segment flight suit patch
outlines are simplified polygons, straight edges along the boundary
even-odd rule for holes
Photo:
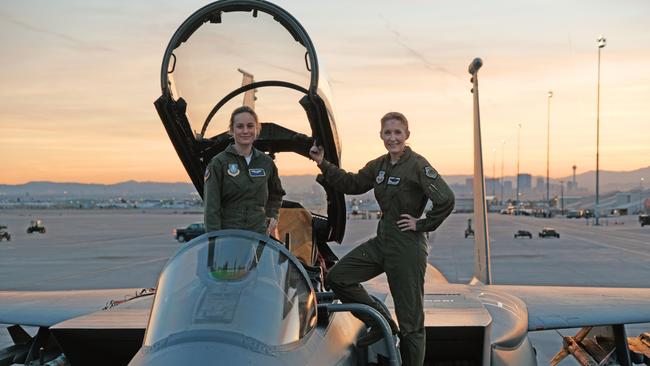
[[[402,178],[396,177],[389,177],[387,183],[389,185],[398,185],[401,179]]]
[[[228,168],[227,172],[230,176],[234,177],[238,176],[240,172],[239,167],[237,163],[230,163],[229,165],[228,163]]]
[[[204,174],[204,182],[208,180],[210,176],[210,171],[209,167],[206,167]]]
[[[437,171],[433,168],[429,166],[424,167],[425,175],[430,178],[435,179],[439,176],[438,175]]]
[[[265,171],[265,169],[261,168],[252,168],[250,169],[249,170],[249,175],[252,177],[264,177],[266,176]]]
[[[385,171],[381,170],[383,171],[379,171],[377,176],[376,178],[376,182],[377,184],[381,184],[384,180],[385,176]]]

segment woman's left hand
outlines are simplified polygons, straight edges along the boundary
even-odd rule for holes
[[[399,228],[403,231],[415,231],[416,227],[417,219],[413,217],[408,214],[402,214],[400,215],[401,219],[397,222]]]
[[[267,229],[267,235],[272,235],[276,237],[277,239],[277,234],[276,230],[278,222],[275,218],[271,218],[270,217],[269,222]]]
[[[324,158],[324,149],[322,146],[318,146],[314,140],[314,145],[310,148],[309,152],[310,158],[316,162],[319,166],[321,164]]]

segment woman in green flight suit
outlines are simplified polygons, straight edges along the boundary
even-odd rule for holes
[[[347,172],[324,160],[322,147],[314,146],[310,149],[310,155],[318,164],[327,183],[335,189],[347,194],[362,194],[374,188],[374,194],[382,212],[375,237],[363,243],[351,251],[332,268],[326,278],[326,283],[344,303],[362,303],[373,307],[386,317],[394,333],[400,332],[402,361],[404,365],[423,365],[425,350],[425,335],[423,306],[424,280],[428,251],[425,233],[436,229],[452,211],[454,206],[454,194],[426,159],[405,145],[410,134],[406,117],[399,112],[390,112],[381,119],[380,137],[389,153],[373,160],[355,174]],[[389,315],[368,294],[360,284],[384,272],[386,274],[395,305],[395,310],[399,324],[399,331]],[[381,338],[381,331],[370,318],[354,314],[371,327],[370,331],[358,340],[357,346],[368,346]],[[428,199],[432,201],[432,207],[423,219],[418,219],[424,211]]]
[[[250,107],[242,106],[232,112],[230,120],[229,130],[235,142],[218,154],[210,161],[205,172],[204,199],[204,221],[207,232],[224,229],[244,229],[266,234],[274,234],[284,191],[278,175],[278,170],[273,161],[269,156],[253,147],[253,143],[259,134],[261,127],[256,114]]]

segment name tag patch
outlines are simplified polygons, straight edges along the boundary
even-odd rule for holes
[[[379,171],[377,176],[376,178],[376,182],[377,184],[381,184],[384,180],[385,176],[385,171],[381,170],[383,171]]]
[[[252,177],[264,177],[266,176],[265,169],[261,168],[251,168],[253,169],[249,169],[249,175]]]
[[[401,178],[397,177],[389,177],[387,183],[389,185],[398,185],[400,181]]]
[[[234,177],[238,176],[240,172],[239,167],[237,163],[230,163],[229,165],[228,163],[228,168],[227,172],[230,176]]]

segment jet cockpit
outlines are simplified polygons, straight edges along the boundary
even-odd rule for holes
[[[244,364],[253,356],[257,363],[268,356],[272,360],[264,364],[273,364],[272,355],[305,342],[305,338],[316,326],[317,316],[316,297],[307,274],[300,263],[282,244],[267,236],[243,230],[223,230],[218,232],[205,234],[193,240],[173,256],[163,269],[159,278],[158,287],[142,349],[134,360],[134,364],[176,364],[187,360],[175,360],[176,355],[200,354],[205,358],[228,357],[229,362]],[[196,350],[192,352],[177,352],[195,346],[198,339],[213,343],[209,350]],[[251,355],[236,352],[237,348],[257,350]]]

